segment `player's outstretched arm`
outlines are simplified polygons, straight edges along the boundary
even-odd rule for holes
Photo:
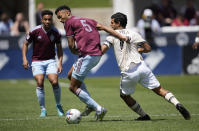
[[[78,51],[75,45],[75,41],[73,37],[67,37],[68,43],[69,48],[72,53],[74,54],[78,54]]]
[[[101,47],[102,54],[105,54],[106,52],[109,48],[106,44],[102,44]]]
[[[103,30],[112,35],[118,38],[123,41],[128,41],[128,37],[124,36],[112,29],[108,27],[98,23],[97,26],[96,26],[98,30]]]
[[[23,64],[22,64],[25,69],[28,69],[29,68],[29,64],[26,56],[28,49],[28,43],[29,42],[25,41],[22,48],[22,56]]]
[[[57,49],[58,61],[58,73],[61,73],[62,71],[62,65],[63,55],[63,51],[61,43],[57,43],[59,44],[55,44],[57,45]]]

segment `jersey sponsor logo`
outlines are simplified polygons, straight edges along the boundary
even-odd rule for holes
[[[129,35],[129,31],[127,30],[119,30],[119,33],[127,35],[128,33]]]

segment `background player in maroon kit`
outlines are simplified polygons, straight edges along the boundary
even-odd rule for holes
[[[56,73],[61,73],[62,71],[62,65],[63,53],[61,43],[61,36],[56,28],[52,26],[53,20],[53,14],[54,13],[49,10],[45,10],[43,11],[42,12],[42,25],[37,26],[33,29],[31,30],[27,36],[26,40],[23,45],[22,51],[23,61],[23,65],[25,69],[29,69],[29,64],[26,55],[28,50],[28,46],[32,41],[33,45],[32,65],[32,72],[37,84],[36,91],[36,92],[41,109],[41,112],[40,117],[46,117],[47,114],[45,106],[45,100],[44,83],[44,79],[46,74],[53,88],[53,90],[55,98],[57,111],[59,116],[64,116],[64,113],[61,104],[60,105],[61,89],[58,83],[58,74]],[[57,46],[58,64],[57,66],[57,63],[55,59],[55,45]]]
[[[70,8],[67,6],[63,5],[63,6],[58,7],[55,12],[55,13],[60,21],[60,22],[64,23],[64,27],[65,29],[69,47],[72,53],[77,54],[78,54],[79,58],[78,59],[68,73],[68,77],[70,81],[70,85],[69,89],[83,102],[87,105],[86,109],[81,115],[83,116],[88,115],[91,111],[95,110],[96,114],[97,120],[102,120],[107,111],[107,110],[92,99],[84,83],[83,82],[85,78],[92,68],[96,66],[99,62],[102,55],[100,41],[100,35],[98,31],[99,30],[103,30],[125,41],[129,40],[128,39],[127,37],[121,35],[112,29],[102,25],[91,19],[72,16]]]

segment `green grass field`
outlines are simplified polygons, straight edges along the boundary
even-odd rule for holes
[[[104,121],[100,122],[95,121],[94,116],[94,112],[87,117],[82,118],[80,124],[71,125],[66,123],[64,117],[58,117],[56,111],[54,97],[49,82],[45,80],[46,101],[46,105],[48,116],[45,118],[39,118],[40,111],[35,92],[35,84],[34,80],[0,80],[0,131],[51,131],[122,131],[120,130],[127,131],[198,131],[199,127],[199,76],[183,76],[162,76],[158,78],[162,85],[164,87],[172,92],[190,112],[192,117],[191,120],[184,120],[174,106],[152,92],[140,86],[137,87],[134,97],[140,104],[145,111],[151,116],[152,120],[139,122],[134,120],[138,116],[128,108],[120,98],[119,95],[119,83],[120,77],[88,78],[85,81],[92,96],[97,102],[107,108],[108,112],[104,119]],[[85,108],[85,105],[68,90],[68,80],[64,79],[60,79],[60,83],[62,87],[62,103],[65,111],[71,108],[75,108],[81,111]]]
[[[111,7],[112,5],[112,0],[35,0],[37,5],[39,2],[43,2],[45,6],[45,8],[56,8],[61,5],[65,5],[63,4],[70,6],[72,8],[89,8],[104,7],[102,8],[107,7]]]

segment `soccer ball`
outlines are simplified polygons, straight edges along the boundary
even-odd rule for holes
[[[70,124],[78,124],[81,120],[81,114],[79,110],[77,109],[71,109],[67,111],[66,114],[66,118],[65,118],[67,123]]]

